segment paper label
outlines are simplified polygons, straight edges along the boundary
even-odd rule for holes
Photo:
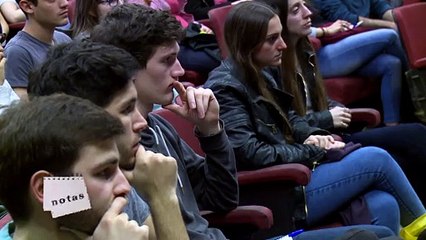
[[[43,207],[44,211],[51,211],[52,217],[55,218],[89,209],[91,208],[89,197],[87,193],[87,189],[83,177],[75,176],[77,177],[44,177],[44,192]]]

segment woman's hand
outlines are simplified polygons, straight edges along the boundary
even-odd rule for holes
[[[347,128],[349,125],[351,121],[351,114],[350,109],[342,107],[335,107],[330,110],[329,110],[332,116],[334,129],[335,128]]]
[[[327,36],[333,35],[339,32],[343,32],[352,29],[354,26],[350,23],[344,20],[337,20],[331,25],[327,27],[322,28],[324,31],[324,35]]]

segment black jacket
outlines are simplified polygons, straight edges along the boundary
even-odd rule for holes
[[[308,63],[302,68],[303,76],[300,74],[297,75],[297,83],[300,90],[303,94],[305,107],[306,107],[307,95],[304,85],[303,80],[304,79],[307,85],[307,88],[310,94],[315,91],[314,87],[316,87],[315,70],[315,53],[311,50],[305,50],[304,55],[302,60]],[[321,111],[314,110],[307,113],[303,118],[308,122],[310,126],[316,127],[324,129],[331,130],[334,128],[332,116],[329,109],[339,106],[344,107],[344,105],[340,103],[329,98],[327,98],[328,109]],[[312,105],[314,102],[311,97]]]
[[[253,90],[247,87],[243,79],[240,79],[242,75],[234,67],[232,61],[228,59],[222,62],[221,66],[211,72],[208,80],[204,86],[211,89],[214,93],[219,102],[221,119],[225,122],[225,128],[235,152],[239,170],[246,169],[257,169],[262,167],[284,163],[301,163],[307,166],[311,167],[314,161],[318,161],[323,159],[326,152],[322,149],[312,145],[301,144],[308,136],[314,134],[319,135],[330,134],[326,131],[318,128],[310,127],[306,121],[288,109],[293,97],[278,89],[272,75],[265,71],[262,72],[270,85],[270,89],[281,108],[282,112],[287,113],[288,118],[293,128],[293,136],[297,143],[292,144],[288,144],[284,138],[282,129],[283,123],[277,109],[271,104]]]
[[[180,208],[190,239],[226,239],[220,230],[212,228],[208,228],[208,223],[200,214],[199,209],[204,210],[211,210],[217,212],[224,212],[229,211],[237,207],[238,203],[238,185],[236,177],[236,170],[234,154],[224,130],[214,136],[206,137],[199,137],[201,147],[206,154],[206,158],[197,155],[179,136],[175,129],[166,120],[159,116],[154,114],[149,114],[147,120],[150,128],[145,130],[142,134],[141,143],[146,149],[169,156],[171,156],[177,160],[179,179],[176,191],[179,199]]]

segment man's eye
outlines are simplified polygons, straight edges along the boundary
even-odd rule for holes
[[[112,168],[107,168],[98,173],[97,176],[102,178],[105,179],[109,179],[114,175],[115,169],[115,168],[110,167]]]

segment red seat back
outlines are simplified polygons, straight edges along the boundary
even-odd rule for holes
[[[208,13],[210,21],[210,26],[213,31],[215,34],[221,54],[222,59],[225,59],[228,55],[228,51],[224,36],[224,26],[227,15],[232,8],[233,5],[228,5],[222,7],[211,9]]]
[[[396,8],[395,8],[393,12],[397,22],[401,37],[405,47],[408,57],[409,63],[411,68],[417,69],[422,68],[426,68],[426,33],[425,29],[426,17],[426,2],[419,3],[415,3]]]

